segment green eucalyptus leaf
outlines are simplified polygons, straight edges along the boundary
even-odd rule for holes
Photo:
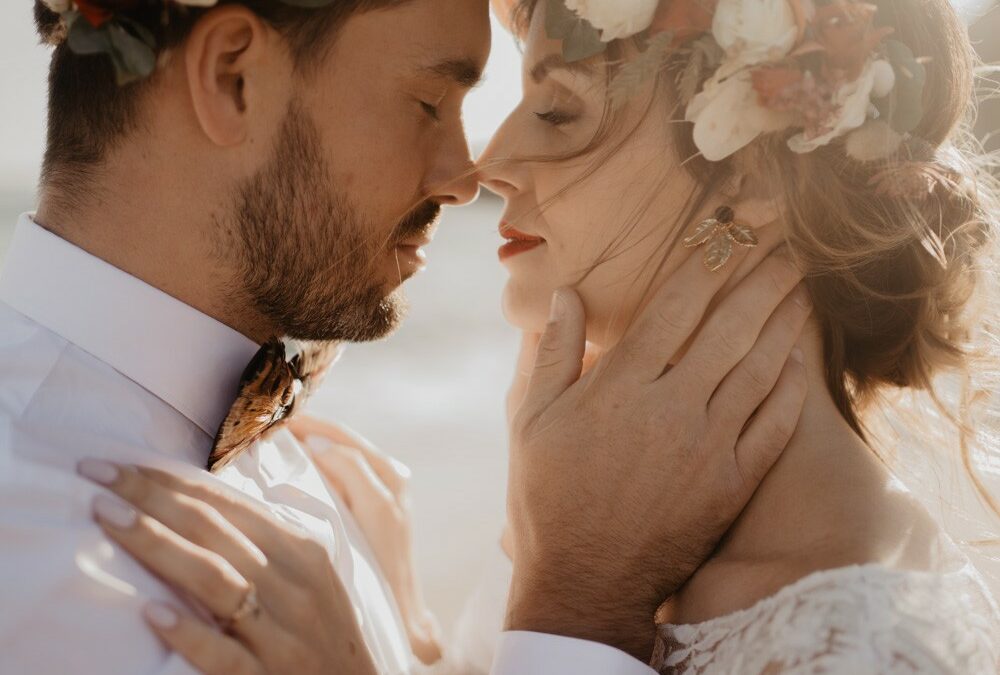
[[[111,38],[106,30],[106,25],[99,29],[94,27],[85,19],[79,20],[78,14],[68,20],[69,29],[67,36],[67,45],[74,53],[84,55],[108,53],[112,50]]]
[[[563,58],[567,63],[583,60],[604,52],[607,46],[600,38],[600,32],[591,24],[566,7],[563,0],[549,0],[546,9],[546,33],[550,38],[562,41]]]
[[[121,25],[155,52],[157,48],[157,44],[155,36],[147,27],[140,23],[125,17],[120,17],[117,20]]]
[[[137,81],[141,78],[135,73],[130,70],[128,65],[117,51],[113,51],[109,53],[109,57],[115,72],[116,80],[117,85],[121,87]]]
[[[563,0],[547,0],[545,26],[547,36],[552,39],[559,40],[566,38],[571,34],[574,27],[581,19],[564,4]]]
[[[124,84],[130,81],[147,77],[154,72],[156,64],[156,55],[154,49],[116,22],[110,22],[106,25],[113,46],[112,61],[115,66],[119,84]]]
[[[568,38],[563,40],[563,58],[568,63],[584,60],[606,51],[607,45],[600,38],[599,32],[588,23],[581,21]]]
[[[96,28],[84,19],[78,20],[78,16],[71,16],[68,21],[69,29],[67,37],[67,44],[74,53],[84,55],[107,54],[114,69],[117,83],[123,85],[149,76],[156,67],[155,37],[150,31],[136,22],[126,19],[116,19]]]

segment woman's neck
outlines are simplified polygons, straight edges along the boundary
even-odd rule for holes
[[[821,337],[817,326],[809,325],[799,342],[804,352],[809,388],[796,432],[776,464],[763,482],[740,518],[731,529],[719,550],[719,557],[744,558],[801,556],[806,542],[816,546],[838,539],[836,532],[843,520],[859,514],[858,509],[863,507],[852,496],[884,484],[886,474],[872,450],[843,417],[827,387]]]
[[[700,621],[747,607],[813,571],[872,562],[911,567],[921,565],[912,561],[934,537],[935,527],[923,519],[911,496],[901,491],[882,462],[842,416],[827,388],[821,337],[817,325],[808,326],[801,340],[809,379],[809,391],[795,436],[712,556],[677,594],[664,605],[661,619],[672,624]]]

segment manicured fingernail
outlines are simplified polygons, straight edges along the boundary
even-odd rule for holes
[[[129,528],[135,524],[137,517],[136,511],[119,500],[106,495],[99,495],[94,498],[93,505],[94,511],[98,518],[114,527],[122,529]]]
[[[88,459],[84,459],[78,463],[77,468],[79,474],[84,477],[97,483],[104,485],[110,485],[117,481],[120,474],[118,468],[113,464],[104,460]]]
[[[389,460],[398,475],[405,479],[408,479],[412,477],[412,471],[409,466],[393,458],[389,458]]]
[[[804,353],[802,349],[798,347],[794,347],[791,352],[791,358],[800,364],[804,364]]]
[[[150,602],[144,606],[143,613],[148,622],[154,626],[161,629],[173,629],[177,624],[179,618],[177,612],[170,607],[161,603],[155,602]]]
[[[557,290],[553,295],[551,304],[549,322],[558,322],[564,317],[567,311],[567,304],[565,299],[561,290]]]

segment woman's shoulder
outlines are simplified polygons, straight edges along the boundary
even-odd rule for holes
[[[899,570],[875,563],[818,571],[807,575],[745,609],[696,624],[661,624],[658,663],[665,672],[828,673],[951,673],[996,672],[1000,656],[1000,611],[983,581],[971,563],[948,572]]]

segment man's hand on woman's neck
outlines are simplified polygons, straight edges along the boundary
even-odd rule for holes
[[[826,385],[821,334],[814,320],[805,328],[800,344],[804,350],[809,389],[797,430],[783,453],[713,555],[662,609],[661,619],[669,623],[695,623],[746,608],[814,571],[870,562],[901,563],[900,552],[921,548],[923,544],[915,539],[933,538],[933,528],[927,526],[925,515],[910,497],[894,487],[892,478],[871,447],[859,437],[841,415]]]

